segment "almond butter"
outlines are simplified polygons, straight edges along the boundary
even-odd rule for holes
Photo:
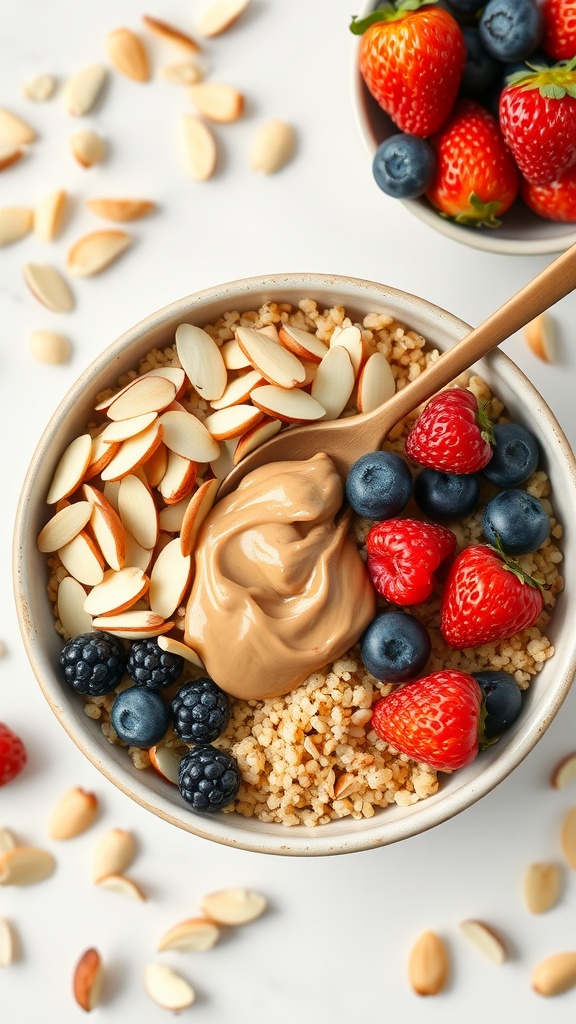
[[[150,69],[147,51],[140,37],[127,28],[123,27],[108,33],[106,40],[106,46],[109,57],[117,71],[134,81],[145,82],[150,79]]]
[[[86,206],[90,211],[103,219],[119,222],[128,222],[143,218],[156,209],[156,205],[153,201],[141,199],[113,198],[86,199]]]
[[[212,37],[222,33],[232,26],[248,6],[249,0],[213,0],[203,10],[198,23],[198,28],[203,37]]]
[[[447,981],[449,970],[449,963],[447,949],[442,939],[434,931],[426,931],[419,936],[411,951],[408,963],[408,975],[411,986],[418,995],[436,995],[443,990]]]
[[[94,822],[98,809],[98,800],[95,794],[78,787],[74,787],[65,792],[53,809],[49,822],[48,828],[50,837],[54,840],[65,840],[76,837],[86,831]]]
[[[106,159],[107,153],[107,145],[105,141],[96,131],[90,130],[85,130],[76,133],[70,138],[69,142],[72,153],[76,160],[82,167],[87,168],[100,164]]]
[[[132,238],[125,232],[108,230],[93,232],[82,237],[72,246],[67,255],[67,266],[70,273],[77,277],[85,277],[100,273],[120,256],[132,243]]]
[[[77,1003],[84,1010],[89,1012],[99,1004],[101,998],[103,979],[103,971],[101,958],[99,952],[94,948],[89,948],[83,953],[75,967],[73,978],[73,992]]]
[[[270,120],[260,127],[253,139],[250,151],[250,167],[256,172],[267,174],[275,173],[282,169],[290,160],[294,153],[296,145],[295,131],[291,125],[281,120]]]
[[[167,950],[206,951],[215,945],[220,935],[219,929],[215,923],[205,918],[197,917],[182,921],[163,934],[158,943],[157,950],[162,951]]]
[[[32,127],[16,115],[3,108],[0,108],[0,142],[5,144],[18,146],[27,144],[33,142],[36,138],[36,133]]]
[[[0,248],[11,244],[26,236],[31,230],[33,225],[34,215],[33,210],[27,207],[15,206],[0,208]]]
[[[178,135],[178,149],[180,161],[183,169],[189,176],[198,181],[205,181],[212,177],[216,169],[217,159],[217,150],[216,141],[209,127],[199,118],[193,115],[185,113],[180,116]]]
[[[267,900],[260,894],[244,888],[233,888],[216,891],[204,896],[200,902],[201,909],[208,919],[219,924],[230,925],[239,925],[249,923],[261,916],[267,908]]]
[[[539,914],[547,911],[558,903],[562,881],[562,875],[558,865],[547,862],[539,862],[530,864],[525,873],[523,886],[524,894],[524,901],[528,910],[532,913]]]
[[[545,996],[555,996],[567,991],[576,985],[576,952],[563,952],[552,955],[537,965],[532,974],[532,987],[539,994]]]
[[[190,36],[167,22],[148,15],[143,15],[142,19],[145,26],[149,31],[163,39],[193,53],[198,53],[201,49],[199,44]]]
[[[133,834],[125,829],[113,828],[102,834],[98,841],[94,851],[93,862],[93,878],[95,882],[106,876],[121,874],[132,864],[136,851],[136,846]]]
[[[97,64],[92,64],[81,69],[72,76],[66,83],[64,89],[64,101],[68,113],[74,116],[82,116],[90,112],[96,104],[102,93],[108,74],[106,68]]]
[[[482,953],[493,963],[500,965],[506,961],[507,955],[505,943],[493,928],[478,920],[469,919],[461,922],[460,929],[463,935]]]
[[[171,968],[162,964],[152,962],[146,965],[143,978],[145,990],[154,1003],[163,1008],[177,1012],[190,1006],[195,1000],[195,992],[191,985]]]
[[[67,283],[56,269],[48,265],[28,263],[23,266],[24,280],[34,297],[46,307],[57,312],[67,312],[72,310],[74,306],[74,299]]]
[[[198,113],[209,120],[218,123],[230,123],[239,119],[243,115],[245,103],[244,96],[236,89],[226,84],[210,82],[200,82],[189,87],[188,96]]]
[[[39,848],[24,846],[18,846],[4,852],[0,857],[0,885],[10,885],[23,886],[40,882],[51,876],[55,869],[56,863],[54,857],[49,852]]]

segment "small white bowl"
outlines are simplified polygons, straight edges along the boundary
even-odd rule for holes
[[[459,813],[500,783],[530,751],[556,715],[568,691],[576,668],[576,535],[571,527],[576,520],[576,464],[569,444],[545,402],[520,370],[498,350],[477,367],[513,417],[536,430],[553,489],[552,499],[558,520],[568,528],[563,543],[566,588],[559,598],[549,632],[557,651],[532,683],[519,721],[492,747],[481,754],[470,766],[442,778],[439,793],[408,808],[393,806],[360,821],[350,817],[312,828],[268,824],[230,812],[204,816],[192,813],[175,788],[152,769],[136,770],[124,749],[107,742],[98,724],[84,715],[83,702],[62,680],[57,665],[62,642],[55,631],[52,609],[46,593],[47,559],[37,550],[36,537],[46,518],[45,496],[60,454],[84,427],[94,408],[95,396],[138,362],[151,348],[171,345],[180,322],[212,323],[226,311],[256,309],[269,300],[296,303],[304,297],[314,297],[322,308],[341,304],[358,320],[370,312],[388,311],[444,350],[471,330],[465,323],[433,304],[408,293],[364,280],[312,274],[288,274],[233,281],[179,300],[134,326],[102,353],[77,380],[51,418],[35,451],[24,483],[15,524],[13,573],[19,623],[29,659],[45,698],[68,734],[94,765],[121,790],[154,813],[184,829],[215,842],[252,851],[288,855],[329,855],[378,847],[419,833]]]
[[[496,228],[479,228],[462,225],[441,216],[425,197],[409,200],[395,200],[382,193],[381,199],[385,210],[385,202],[402,202],[409,212],[430,227],[453,240],[480,250],[509,255],[541,255],[562,252],[576,241],[576,224],[558,222],[538,217],[519,197],[508,212],[503,215],[500,226]],[[368,180],[372,177],[371,164],[378,145],[399,130],[369,92],[360,73],[358,63],[358,53],[360,42],[358,37],[353,48],[351,67],[351,91],[353,111],[360,136],[370,160],[366,173]],[[360,17],[366,17],[375,7],[372,1],[361,6]]]

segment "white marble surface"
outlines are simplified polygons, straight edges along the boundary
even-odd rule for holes
[[[19,779],[0,791],[0,822],[32,844],[47,845],[57,854],[58,870],[49,882],[27,889],[1,889],[0,914],[12,920],[21,938],[22,958],[0,973],[0,1018],[7,1024],[31,1024],[41,1020],[70,1024],[83,1016],[71,997],[72,966],[86,946],[98,946],[108,967],[104,1004],[96,1013],[111,1024],[167,1019],[142,991],[141,974],[163,929],[196,911],[198,898],[213,887],[251,886],[267,894],[270,913],[206,954],[162,955],[196,985],[199,1001],[188,1013],[206,1024],[227,1021],[287,1024],[297,1017],[321,1024],[348,1024],[350,1020],[469,1021],[573,1021],[576,992],[546,1002],[529,989],[532,966],[553,952],[575,948],[576,878],[567,868],[561,904],[541,918],[528,915],[521,898],[521,874],[531,861],[547,859],[562,863],[558,830],[576,790],[551,791],[549,771],[574,746],[575,692],[568,698],[561,713],[528,759],[497,790],[453,821],[397,846],[341,858],[289,860],[214,847],[155,818],[118,792],[83,758],[51,713],[29,669],[18,631],[11,586],[11,530],[21,481],[38,437],[57,402],[87,363],[128,326],[171,300],[214,283],[260,273],[308,270],[366,277],[423,295],[475,325],[531,277],[550,259],[495,256],[465,248],[432,233],[377,190],[356,132],[349,101],[349,62],[353,43],[346,26],[355,5],[343,0],[255,0],[243,23],[205,48],[212,78],[236,84],[248,96],[245,120],[218,130],[221,169],[212,181],[201,185],[185,178],[174,156],[174,120],[188,106],[183,91],[157,79],[143,87],[115,75],[97,112],[84,120],[110,140],[110,158],[104,166],[83,172],[71,159],[66,140],[81,125],[64,112],[60,94],[40,105],[21,97],[20,83],[41,70],[62,79],[89,62],[105,60],[104,34],[122,23],[140,30],[141,4],[134,0],[19,0],[0,4],[0,104],[29,119],[40,136],[24,162],[0,176],[0,205],[31,204],[56,187],[69,189],[74,211],[62,239],[47,246],[32,236],[0,252],[0,343],[2,528],[0,532],[0,637],[8,651],[0,663],[0,716],[26,739],[30,763]],[[134,249],[104,275],[74,284],[78,308],[70,315],[53,315],[35,302],[22,282],[22,263],[46,260],[62,267],[68,246],[82,233],[99,225],[82,207],[88,195],[148,195],[159,202],[159,213],[134,225]],[[554,308],[560,336],[557,362],[547,367],[532,356],[519,336],[504,347],[539,387],[573,442],[575,438],[573,328],[576,300],[573,294]],[[141,905],[95,889],[90,880],[90,859],[96,834],[113,825],[131,828],[140,842],[133,873],[150,898]],[[418,934],[430,927],[446,938],[453,961],[452,979],[444,995],[427,1001],[414,996],[406,982],[406,954]],[[247,167],[247,151],[256,127],[270,116],[286,119],[298,127],[298,157],[279,175],[258,179]],[[92,832],[60,846],[47,841],[46,818],[55,799],[72,784],[93,789],[101,800],[101,817]],[[461,938],[457,925],[464,917],[481,917],[503,931],[512,956],[503,968],[494,967]],[[72,362],[53,369],[33,362],[26,349],[27,334],[38,327],[64,330],[75,343]],[[192,31],[201,2],[171,0],[149,11]],[[179,56],[155,39],[150,44],[155,67]]]

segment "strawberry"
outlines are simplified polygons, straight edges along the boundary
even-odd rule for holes
[[[406,453],[410,458],[424,466],[449,474],[465,474],[474,473],[484,468],[492,457],[491,442],[494,438],[491,423],[483,410],[479,410],[475,396],[467,389],[456,387],[440,392],[431,399],[420,414],[407,437],[405,447]]]
[[[0,786],[7,784],[15,778],[23,768],[27,760],[27,754],[23,743],[19,737],[6,725],[0,722]]]
[[[456,536],[445,527],[412,519],[390,519],[375,525],[370,529],[366,540],[368,572],[378,593],[389,601],[402,606],[419,604],[429,597],[436,583],[435,572],[444,562],[454,554],[456,543]]]
[[[574,165],[561,175],[559,179],[546,185],[535,185],[523,180],[521,187],[521,196],[530,209],[540,216],[551,220],[569,222],[576,222],[576,165]]]
[[[362,36],[359,49],[359,65],[362,76],[370,93],[401,130],[424,138],[435,132],[449,115],[457,95],[466,59],[466,48],[462,31],[453,16],[443,9],[426,6],[424,0],[398,0],[396,7],[384,2],[381,9],[361,20],[354,18],[350,27],[353,33]]]
[[[482,692],[480,686],[472,676],[456,670],[445,669],[404,685],[378,701],[374,706],[371,723],[372,727],[379,737],[402,753],[439,771],[451,771],[462,767],[471,762],[478,752],[482,702]]]
[[[544,31],[541,44],[543,51],[556,60],[569,60],[576,55],[576,0],[544,0],[541,8],[544,19]]]
[[[460,100],[452,114],[439,131],[429,140],[436,154],[436,174],[425,196],[444,216],[466,225],[497,227],[500,223],[498,218],[510,208],[518,193],[519,175],[496,120],[484,107],[472,100]]]
[[[519,564],[488,545],[473,545],[463,550],[454,561],[447,576],[442,596],[440,630],[446,642],[456,649],[471,648],[505,639],[534,624],[540,616],[544,602],[541,588],[531,577],[524,573]]]
[[[499,104],[499,120],[504,137],[523,176],[532,184],[547,184],[557,179],[576,159],[576,58],[570,61],[547,67],[535,65],[508,77],[506,86],[501,92]]]

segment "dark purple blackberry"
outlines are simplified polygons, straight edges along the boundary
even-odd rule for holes
[[[239,789],[241,778],[237,762],[228,754],[209,745],[202,745],[194,748],[181,759],[179,770],[179,789],[183,799],[198,813],[213,813],[229,805],[234,799]]]
[[[207,744],[213,742],[225,729],[229,721],[230,711],[228,696],[210,678],[203,678],[183,685],[172,700],[173,726],[175,734],[186,742],[198,744]]]
[[[95,631],[76,636],[67,642],[62,650],[59,662],[67,682],[76,692],[93,696],[102,696],[112,691],[122,679],[125,671],[126,655],[123,643],[118,637],[103,631]]]
[[[143,639],[132,643],[126,667],[126,671],[137,685],[153,689],[169,686],[177,680],[183,671],[184,661],[182,657],[162,650],[159,646],[156,639]]]

